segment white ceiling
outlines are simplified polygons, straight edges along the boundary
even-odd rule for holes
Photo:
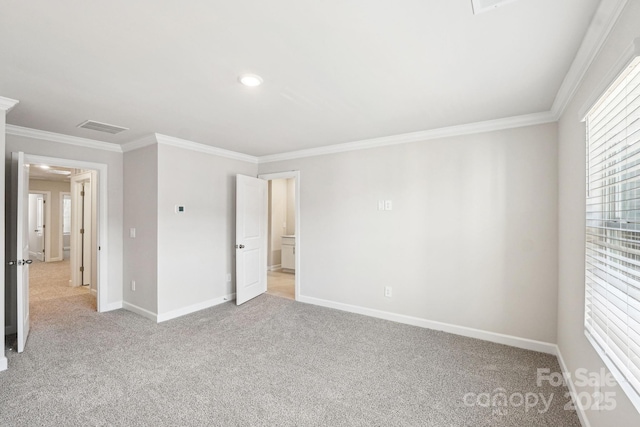
[[[296,0],[193,0],[187,3],[169,0],[111,0],[107,2],[72,0],[0,0],[0,95],[21,101],[8,117],[10,124],[109,142],[124,144],[154,132],[258,156],[546,111],[550,109],[600,1],[596,0],[519,0],[478,16],[472,13],[471,0],[342,0],[338,1]],[[88,119],[126,127],[130,130],[115,136],[75,127]],[[249,71],[263,77],[264,85],[248,89],[237,82],[238,75]]]
[[[29,169],[29,178],[31,179],[51,181],[70,182],[70,177],[75,173],[75,169],[46,165],[50,167],[46,169],[41,168],[39,164],[32,164]]]

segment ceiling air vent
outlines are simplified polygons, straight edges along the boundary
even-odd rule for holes
[[[87,129],[108,133],[113,134],[117,134],[124,131],[129,130],[129,128],[122,127],[104,123],[91,120],[87,120],[76,127]]]
[[[473,9],[473,13],[477,15],[478,14],[493,10],[499,7],[515,1],[517,0],[471,0]]]

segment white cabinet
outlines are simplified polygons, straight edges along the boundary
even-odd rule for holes
[[[295,236],[290,235],[282,236],[281,255],[281,265],[284,270],[288,270],[295,271]]]

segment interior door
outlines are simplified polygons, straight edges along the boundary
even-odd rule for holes
[[[45,204],[44,194],[39,194],[31,193],[29,196],[28,212],[29,218],[29,247],[32,257],[34,257],[40,261],[45,261],[45,254],[44,250],[45,246],[44,219],[45,215],[44,202]]]
[[[237,175],[236,208],[236,303],[239,305],[267,291],[267,206],[268,202],[267,181],[243,175]]]
[[[29,266],[32,262],[29,258],[29,214],[28,210],[29,196],[29,165],[24,163],[24,153],[12,153],[12,192],[17,198],[15,205],[17,213],[15,227],[11,227],[11,233],[15,233],[14,247],[11,259],[12,267],[17,269],[15,288],[17,299],[17,349],[20,354],[24,350],[29,332],[30,317],[29,304]]]

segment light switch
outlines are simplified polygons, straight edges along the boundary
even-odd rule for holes
[[[136,229],[134,228],[130,228],[130,238],[136,238]]]
[[[385,201],[383,200],[379,200],[378,203],[378,210],[381,211],[385,210]]]

